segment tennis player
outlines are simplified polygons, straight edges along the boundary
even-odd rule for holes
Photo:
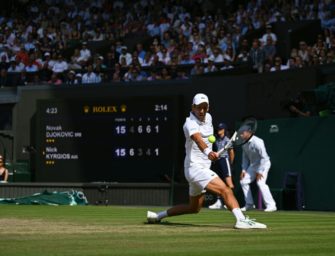
[[[205,94],[199,93],[194,96],[190,115],[186,119],[183,128],[186,139],[185,147],[186,151],[186,155],[184,163],[184,170],[185,176],[189,184],[189,203],[175,206],[165,211],[157,213],[150,211],[147,212],[147,217],[148,223],[159,223],[163,218],[186,214],[198,213],[201,209],[204,201],[204,193],[207,190],[222,197],[224,200],[228,209],[231,210],[236,219],[235,228],[242,229],[265,229],[266,225],[254,221],[244,216],[234,195],[231,189],[219,178],[217,174],[210,169],[211,161],[219,160],[219,154],[212,151],[212,144],[208,141],[208,137],[213,134],[212,116],[208,113],[209,107],[209,102],[208,98]]]

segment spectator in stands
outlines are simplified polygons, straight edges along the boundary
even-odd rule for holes
[[[5,183],[8,182],[8,174],[9,176],[8,170],[5,166],[4,159],[2,155],[0,155],[0,181],[1,183]]]
[[[61,54],[59,54],[57,60],[56,59],[55,63],[52,68],[52,71],[56,73],[61,74],[68,70],[68,63],[66,62]]]
[[[83,60],[80,53],[80,49],[75,47],[74,52],[70,59],[69,65],[69,69],[73,69],[75,70],[80,69],[82,68],[81,64],[85,62],[80,60]]]
[[[65,84],[71,85],[75,85],[79,84],[78,77],[77,77],[75,72],[74,70],[70,70],[67,74]]]
[[[138,54],[135,50],[134,53],[132,55],[132,65],[136,66],[138,66],[136,65],[141,66],[140,60],[141,60],[138,56]]]
[[[129,67],[127,71],[123,76],[123,81],[127,82],[132,81],[133,81],[133,70],[135,69],[133,65],[129,65]]]
[[[305,63],[303,62],[301,57],[300,56],[296,56],[294,59],[294,65],[295,63],[294,67],[297,68],[301,68],[305,67]]]
[[[88,50],[87,43],[88,42],[83,42],[82,45],[82,47],[80,51],[80,55],[78,59],[76,60],[80,63],[86,63],[91,57],[91,52],[89,48]]]
[[[82,84],[82,74],[80,73],[76,73],[75,78],[77,80],[78,84]]]
[[[273,67],[269,70],[273,72],[274,71],[280,71],[285,70],[289,68],[288,66],[282,64],[282,60],[281,57],[277,56],[276,56],[274,60],[274,62]]]
[[[309,65],[312,66],[316,66],[320,65],[320,59],[318,55],[314,54],[310,59],[309,61]]]
[[[194,75],[199,75],[204,73],[204,68],[201,62],[201,59],[199,58],[198,57],[195,61],[195,63],[192,69],[191,68],[191,73],[189,74]]]
[[[8,63],[10,58],[10,53],[11,55],[9,47],[6,43],[4,46],[3,44],[3,48],[1,52],[0,51],[0,56],[1,62],[3,62]]]
[[[99,74],[97,74],[94,72],[93,71],[93,67],[90,63],[87,67],[87,72],[83,74],[82,79],[82,84],[96,84],[101,83],[102,80]]]
[[[216,72],[218,70],[216,66],[214,65],[214,61],[213,57],[209,57],[208,60],[207,66],[205,67],[204,72],[205,73]]]
[[[265,59],[265,55],[263,50],[260,46],[260,43],[258,39],[254,39],[252,43],[252,47],[249,52],[249,56],[251,65],[254,71],[261,73],[263,72],[263,66]]]
[[[154,54],[153,54],[152,58],[151,67],[161,68],[165,66],[165,64],[160,60],[158,55]]]
[[[34,65],[34,60],[30,59],[29,59],[28,63],[25,67],[25,71],[28,73],[34,73],[39,71],[38,67],[35,63]]]
[[[36,45],[35,45],[36,43],[33,38],[32,34],[28,34],[27,42],[24,45],[24,49],[25,47],[26,52],[32,52],[36,50]]]
[[[265,60],[267,60],[271,63],[273,63],[274,58],[276,54],[276,47],[271,36],[269,36],[266,38],[266,42],[263,48],[265,57]]]
[[[96,27],[95,30],[95,32],[93,36],[92,41],[103,41],[105,39],[105,35],[104,34],[99,27]]]
[[[225,53],[223,54],[223,58],[226,59],[232,63],[234,63],[236,58],[235,51],[233,48],[234,47],[228,46]]]
[[[192,58],[196,63],[196,59],[199,59],[201,63],[204,63],[205,59],[207,59],[208,56],[207,55],[206,50],[204,45],[200,44],[198,47],[197,51],[193,54]],[[215,53],[213,53],[214,58],[214,62],[216,63],[220,61],[220,58],[222,58],[221,50],[218,48],[217,47]]]
[[[190,54],[188,52],[184,52],[181,56],[181,60],[180,60],[179,64],[184,65],[194,64],[195,62],[192,58],[191,60]]]
[[[10,65],[6,55],[2,55],[1,58],[0,65],[0,69],[6,69],[6,71],[9,67],[9,65]]]
[[[171,80],[171,76],[168,69],[165,67],[163,67],[161,71],[161,79],[164,80]]]
[[[17,86],[23,86],[28,84],[29,83],[29,79],[25,70],[22,70],[19,76],[19,78],[14,82],[16,83],[12,82]]]
[[[185,80],[190,78],[187,76],[185,71],[183,70],[179,70],[177,73],[177,75],[175,79],[180,80]]]
[[[94,71],[97,73],[105,73],[107,68],[107,67],[104,63],[104,57],[102,56],[97,56],[95,59],[95,61],[93,65]]]
[[[152,56],[150,52],[146,52],[145,56],[143,60],[139,59],[140,63],[141,66],[143,67],[147,67],[151,66],[152,62]]]
[[[227,70],[232,69],[235,67],[231,64],[233,63],[229,60],[231,59],[225,58],[224,57],[224,61],[222,67],[221,66],[220,70]]]
[[[115,48],[111,49],[107,52],[106,57],[105,59],[104,57],[104,63],[107,69],[115,68],[114,67],[117,62],[118,64],[118,58],[116,57],[116,53],[114,49]]]
[[[148,78],[146,79],[149,81],[161,80],[161,78],[159,74],[157,73],[156,69],[152,69],[150,74]]]
[[[272,25],[268,24],[266,26],[266,32],[262,37],[260,41],[264,46],[267,42],[268,37],[271,37],[272,41],[272,44],[275,45],[276,45],[277,41],[277,37],[275,33],[272,32]]]
[[[162,46],[161,53],[162,53],[161,57],[161,61],[166,65],[170,65],[171,63],[171,58],[166,48]]]
[[[59,78],[57,73],[53,72],[51,76],[51,78],[48,82],[48,84],[53,85],[60,85],[64,82]]]
[[[309,54],[307,45],[305,41],[300,41],[299,44],[298,54],[301,58],[304,63],[308,63],[309,61]]]
[[[132,63],[132,55],[128,52],[127,51],[127,47],[125,46],[124,45],[121,49],[121,53],[119,57],[119,63],[128,66]],[[125,63],[124,64],[122,59],[124,59]]]
[[[1,68],[0,73],[0,86],[1,88],[6,87],[12,86],[11,79],[8,75],[7,69],[5,68]]]
[[[15,11],[9,19],[3,18],[2,32],[0,36],[0,56],[6,55],[6,64],[13,55],[17,55],[20,62],[27,66],[31,54],[36,53],[35,59],[38,63],[38,69],[43,62],[38,59],[47,52],[52,55],[61,53],[69,63],[71,69],[80,69],[86,67],[91,60],[91,52],[88,48],[85,39],[92,40],[90,44],[102,40],[109,41],[112,49],[104,57],[104,64],[111,70],[116,62],[121,63],[119,56],[125,46],[122,42],[128,35],[135,34],[141,35],[146,32],[149,36],[148,42],[155,42],[155,48],[151,49],[151,54],[159,54],[159,62],[169,65],[194,64],[196,58],[200,58],[202,63],[207,63],[207,58],[213,55],[215,48],[219,48],[224,58],[230,56],[231,65],[244,63],[250,48],[242,45],[252,32],[260,32],[254,30],[266,28],[266,32],[259,40],[263,42],[270,35],[273,41],[278,40],[269,23],[281,20],[297,21],[309,19],[320,19],[325,33],[318,37],[315,44],[300,46],[298,53],[304,63],[311,65],[320,65],[326,63],[332,63],[332,52],[328,58],[328,51],[335,48],[335,40],[332,27],[335,23],[333,17],[327,13],[332,7],[330,1],[323,1],[317,6],[318,12],[313,11],[312,5],[299,1],[295,5],[287,4],[279,4],[273,5],[272,1],[250,1],[246,4],[240,4],[236,10],[237,5],[232,1],[227,2],[227,9],[214,11],[210,13],[204,9],[199,9],[189,0],[167,4],[155,1],[136,1],[131,4],[120,1],[113,2],[114,9],[100,3],[106,1],[82,2],[79,6],[69,5],[68,1],[55,1],[44,0],[28,4],[28,9]],[[146,47],[143,36],[138,36],[133,43],[136,47],[136,53],[122,57],[122,66],[127,68],[134,59],[138,58],[141,66],[150,67],[154,58],[150,55],[145,61]],[[266,47],[263,43],[265,56],[262,64],[253,62],[253,66],[257,72],[261,72],[265,59],[269,58]],[[51,75],[40,72],[41,81],[48,81]],[[79,53],[74,54],[76,61],[66,54],[77,48]],[[191,57],[191,64],[183,55],[187,52]],[[56,59],[51,58],[49,69],[51,70]],[[22,17],[37,17],[33,20],[29,19],[23,22]],[[210,5],[210,1],[202,1],[201,6]],[[103,54],[99,48],[94,48],[97,55]],[[155,17],[155,11],[159,10],[160,19]],[[112,73],[107,73],[108,79],[112,80]],[[319,61],[313,60],[314,55],[318,55]],[[297,66],[290,64],[290,69]],[[291,63],[297,57],[292,57]],[[249,58],[254,60],[254,55]]]
[[[146,53],[146,52],[143,47],[143,44],[141,43],[137,43],[136,46],[136,50],[138,55],[138,59],[139,58],[143,61],[145,57]]]
[[[236,64],[240,65],[243,64],[247,64],[249,61],[249,53],[247,49],[248,48],[242,48],[240,52],[237,56],[236,60]]]
[[[23,70],[24,66],[22,63],[23,66],[17,65],[16,58],[14,57],[12,57],[10,61],[10,65],[7,71],[10,73],[19,73]]]
[[[214,63],[223,63],[224,59],[224,57],[220,48],[218,47],[217,47],[213,49],[213,54],[209,57],[212,58]]]
[[[330,64],[335,63],[335,59],[334,57],[335,55],[333,50],[331,50],[327,53],[326,60],[326,64]]]

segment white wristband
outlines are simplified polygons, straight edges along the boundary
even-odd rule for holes
[[[207,148],[204,149],[203,153],[208,156],[212,151],[211,149],[207,147]]]

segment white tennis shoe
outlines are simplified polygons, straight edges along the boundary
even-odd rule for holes
[[[235,228],[238,229],[266,229],[267,227],[266,225],[255,221],[256,220],[250,219],[246,216],[247,217],[243,220],[238,220],[235,225]]]
[[[158,214],[154,212],[150,211],[147,211],[147,222],[151,224],[153,224],[160,223],[160,219],[158,218]]]
[[[216,202],[208,207],[210,209],[222,209],[223,207],[222,202],[221,204],[221,200],[218,199]]]

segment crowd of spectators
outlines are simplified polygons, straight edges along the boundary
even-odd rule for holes
[[[187,79],[194,75],[231,69],[248,64],[255,72],[268,72],[335,62],[335,20],[334,15],[335,5],[330,1],[297,0],[293,1],[273,1],[251,0],[244,4],[235,4],[242,1],[221,1],[218,7],[212,0],[117,0],[113,1],[103,0],[37,0],[33,1],[16,1],[25,8],[14,8],[18,11],[3,12],[0,18],[0,87],[30,84],[96,84],[113,81],[118,82]],[[277,52],[277,36],[273,31],[272,24],[277,21],[297,21],[320,19],[324,33],[315,38],[315,44],[309,46],[305,41],[301,41],[298,48],[293,48],[287,62]],[[264,29],[264,34],[260,37],[254,38],[250,41],[246,36],[255,31]],[[132,48],[125,44],[126,38],[132,38]],[[104,41],[104,49],[95,47]]]

